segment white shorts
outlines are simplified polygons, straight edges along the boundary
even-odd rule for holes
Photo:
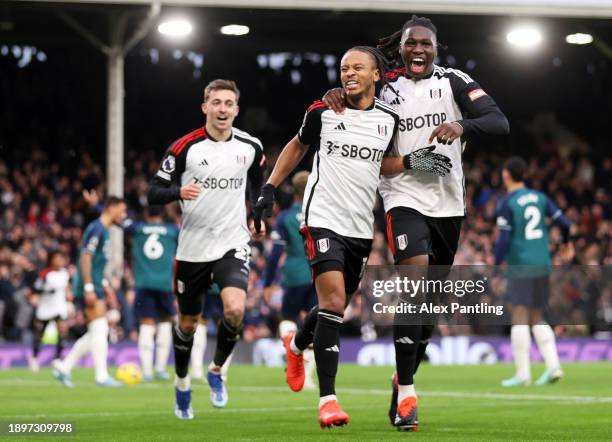
[[[45,302],[41,301],[36,310],[36,319],[43,321],[50,320],[58,317],[63,320],[67,319],[68,314],[67,307],[67,302],[64,300],[54,300],[51,302]]]

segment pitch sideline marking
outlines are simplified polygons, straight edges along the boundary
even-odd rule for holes
[[[526,394],[488,393],[478,393],[447,391],[419,391],[419,395],[433,397],[489,399],[494,399],[528,401],[553,401],[557,402],[562,401],[568,403],[612,403],[612,397],[602,396],[548,395]],[[16,384],[24,386],[51,385],[59,385],[59,381],[31,380],[16,378],[14,379],[0,379],[0,384]],[[286,387],[272,386],[236,386],[231,388],[235,391],[250,392],[284,392],[289,391]],[[389,395],[389,390],[384,389],[338,388],[339,392],[345,394],[376,395]],[[165,384],[144,384],[137,388],[145,387],[149,389],[164,388],[169,386]],[[77,388],[101,388],[93,384],[89,385],[77,385]]]

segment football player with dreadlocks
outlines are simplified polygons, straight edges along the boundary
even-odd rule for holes
[[[405,159],[388,157],[398,125],[398,116],[388,105],[375,98],[375,83],[384,77],[386,63],[381,53],[373,47],[356,46],[347,51],[341,60],[340,75],[342,84],[347,96],[347,111],[342,115],[337,115],[319,100],[309,107],[299,132],[283,149],[254,209],[255,230],[263,217],[271,216],[275,190],[298,164],[309,149],[316,150],[312,171],[309,176],[303,200],[304,224],[300,231],[304,237],[319,304],[306,316],[302,329],[291,338],[284,340],[287,357],[286,379],[292,391],[300,391],[304,384],[303,352],[312,342],[314,350],[320,391],[319,410],[319,421],[322,428],[348,424],[349,416],[340,406],[336,396],[335,383],[338,368],[340,339],[339,333],[345,309],[352,295],[357,289],[372,246],[373,230],[373,210],[381,172],[390,163],[401,162]]]
[[[401,63],[404,67],[393,69],[387,76],[387,81],[379,96],[401,116],[392,154],[419,166],[408,168],[397,159],[394,166],[384,171],[379,188],[387,215],[387,231],[390,248],[396,265],[422,266],[419,270],[432,279],[445,278],[453,263],[465,210],[465,194],[462,155],[466,140],[478,135],[506,135],[509,131],[508,121],[491,97],[468,74],[456,69],[446,68],[433,64],[438,52],[437,28],[428,18],[413,16],[400,30],[380,40],[378,47],[390,62]],[[435,318],[423,318],[416,322],[396,315],[394,326],[394,340],[397,372],[394,378],[393,396],[389,414],[392,423],[401,430],[416,430],[418,425],[417,410],[417,398],[413,378],[434,329]],[[325,94],[324,101],[337,112],[342,112],[346,106],[344,94],[337,88]],[[440,172],[431,156],[436,153],[450,157],[451,171],[445,175]],[[438,266],[426,270],[431,263]],[[414,267],[410,274],[420,271]],[[387,175],[390,169],[395,174]]]

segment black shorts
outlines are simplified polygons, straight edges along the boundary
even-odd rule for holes
[[[154,289],[136,288],[135,309],[135,314],[138,319],[147,318],[153,318],[157,319],[162,318],[171,317],[176,314],[176,309],[174,305],[174,298],[171,291],[157,290]]]
[[[202,312],[204,295],[214,282],[218,285],[221,291],[227,287],[235,287],[246,291],[248,286],[249,270],[249,253],[244,249],[232,249],[221,258],[215,261],[199,263],[175,260],[174,291],[178,300],[179,312],[186,315],[198,315]]]
[[[548,307],[549,295],[549,275],[537,277],[515,279],[507,278],[506,301],[513,305],[523,305],[531,308],[543,310]]]
[[[282,307],[281,311],[284,319],[296,321],[301,311],[310,311],[317,303],[317,296],[315,288],[313,284],[302,285],[289,287],[284,287],[284,292],[282,302]]]
[[[305,239],[305,250],[310,262],[314,279],[321,274],[330,271],[339,271],[344,274],[345,286],[346,295],[352,295],[357,289],[365,268],[372,246],[372,240],[366,239],[346,237],[324,228],[312,227],[305,226],[299,231]]]
[[[387,235],[390,249],[393,255],[395,264],[399,264],[402,260],[416,256],[425,255],[430,255],[430,264],[441,265],[452,265],[457,250],[463,217],[445,217],[437,218],[426,216],[413,209],[402,207],[394,207],[386,214],[387,226]]]

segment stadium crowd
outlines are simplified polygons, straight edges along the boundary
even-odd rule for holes
[[[16,341],[29,339],[34,308],[31,302],[31,288],[39,272],[45,267],[49,250],[61,249],[69,258],[72,275],[82,232],[87,223],[97,216],[91,202],[92,189],[99,198],[104,195],[104,169],[86,152],[78,155],[77,167],[66,167],[63,162],[55,161],[44,150],[34,149],[22,161],[10,163],[0,160],[0,340]],[[611,199],[612,157],[597,158],[585,148],[572,148],[556,141],[546,140],[529,157],[529,185],[550,194],[574,225],[573,235],[576,252],[573,264],[586,265],[612,265],[612,203]],[[497,198],[504,193],[500,183],[500,167],[504,160],[498,153],[480,153],[464,160],[468,214],[464,223],[455,264],[493,264],[492,250],[495,237],[495,207]],[[271,296],[264,297],[262,275],[272,240],[254,243],[244,336],[249,341],[276,334],[283,288],[274,285]],[[575,324],[589,324],[589,327],[573,328],[573,333],[589,333],[607,329],[611,321],[612,295],[607,288],[595,295],[576,278],[561,291],[561,297],[557,300]],[[125,196],[129,206],[129,216],[135,220],[141,218],[150,178],[157,169],[162,152],[147,152],[127,151]],[[121,318],[113,325],[112,340],[136,339],[137,324],[132,311],[134,300],[133,280],[129,267],[129,256],[126,252],[126,267],[123,276],[111,278],[111,287],[116,291]],[[375,239],[369,265],[391,264],[385,233],[384,214],[379,200],[377,207]],[[357,294],[347,312],[344,334],[372,336],[372,325],[362,327],[362,314],[367,303]],[[75,310],[68,322],[72,338],[77,337],[85,327],[82,314]],[[554,263],[561,263],[557,253],[560,242],[560,231],[551,228],[551,248]],[[280,207],[291,204],[291,189],[285,185],[277,196]],[[166,217],[177,223],[181,221],[178,204],[167,208]],[[275,149],[268,153],[268,162],[274,164]]]

